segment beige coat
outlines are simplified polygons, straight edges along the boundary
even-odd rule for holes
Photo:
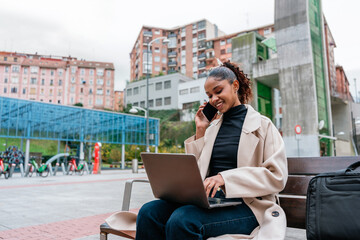
[[[225,182],[225,187],[226,197],[231,198],[237,198],[242,197],[245,203],[250,207],[257,219],[260,226],[255,229],[250,235],[223,235],[212,239],[220,240],[229,239],[279,240],[285,238],[286,224],[286,219],[285,214],[281,207],[276,204],[276,193],[280,192],[285,186],[287,179],[287,160],[285,154],[284,144],[281,136],[276,128],[269,119],[261,115],[253,109],[250,105],[246,105],[248,111],[243,126],[238,149],[238,168],[222,172],[221,174]],[[198,160],[198,164],[202,178],[205,179],[208,171],[213,145],[222,122],[222,117],[220,119],[213,121],[206,131],[204,137],[195,140],[194,136],[185,141],[185,146],[186,152],[194,154]],[[112,228],[122,230],[135,228],[134,217],[131,221],[128,216],[124,218],[124,215],[129,213],[120,212],[110,217],[107,221]]]
[[[259,223],[259,227],[256,228],[251,235],[223,235],[212,239],[242,239],[277,240],[285,238],[286,226],[286,217],[284,212],[280,206],[276,203],[276,194],[284,188],[287,180],[287,162],[283,140],[277,129],[269,119],[261,115],[249,105],[246,105],[248,111],[243,126],[238,149],[238,168],[225,171],[220,173],[225,181],[225,190],[227,198],[238,198],[242,197],[245,203],[251,208]],[[194,153],[197,159],[202,178],[205,179],[209,169],[209,164],[214,143],[222,122],[222,116],[220,119],[213,121],[206,131],[204,137],[195,140],[194,136],[185,141],[185,145],[186,153]]]

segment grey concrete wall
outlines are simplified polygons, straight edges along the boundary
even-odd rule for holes
[[[287,156],[319,156],[318,121],[317,105],[315,83],[313,69],[313,61],[311,45],[310,27],[308,22],[307,9],[307,1],[303,0],[275,0],[275,32],[277,44],[279,73],[279,82],[282,101],[283,115],[283,135],[286,147]],[[300,139],[296,140],[296,135],[294,128],[299,124],[303,129]],[[298,143],[300,148],[298,152]]]

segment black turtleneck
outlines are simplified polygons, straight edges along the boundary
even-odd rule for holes
[[[223,121],[216,138],[213,148],[212,155],[210,160],[209,173],[209,177],[216,175],[220,172],[227,170],[232,169],[237,167],[237,155],[239,142],[242,129],[243,125],[247,112],[247,108],[243,105],[239,105],[230,109],[225,113],[223,115]]]

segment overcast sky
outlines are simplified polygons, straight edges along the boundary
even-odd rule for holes
[[[127,1],[117,0],[64,0],[60,1],[48,0],[0,0],[0,51],[11,51],[66,56],[70,55],[79,59],[85,59],[91,61],[113,62],[116,68],[115,79],[115,90],[122,90],[130,76],[130,61],[129,54],[142,26],[147,25],[163,28],[170,28],[182,25],[205,18],[214,23],[227,34],[274,23],[274,0],[229,0],[225,1],[203,0],[199,1],[189,0],[176,1],[156,0]],[[344,67],[352,88],[354,84],[354,78],[358,79],[357,89],[360,90],[360,66],[359,62],[360,50],[358,43],[360,32],[357,28],[360,18],[360,0],[323,0],[323,11],[327,19],[336,43],[335,55],[336,63]]]

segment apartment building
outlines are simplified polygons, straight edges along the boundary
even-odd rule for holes
[[[114,111],[123,111],[124,107],[124,91],[115,91],[114,94]]]
[[[206,73],[209,69],[218,65],[216,58],[219,58],[221,61],[230,60],[232,56],[232,43],[231,39],[239,35],[251,32],[256,32],[260,35],[264,37],[268,38],[272,36],[274,32],[274,24],[268,25],[235,33],[222,36],[216,38],[210,39],[205,42],[206,46],[206,69],[200,71],[199,77],[205,77]]]
[[[81,104],[86,108],[109,109],[114,109],[114,67],[113,63],[99,62],[80,60],[73,57],[69,57],[47,56],[35,54],[28,54],[9,52],[0,52],[0,95],[2,96],[67,105]]]
[[[180,26],[169,29],[147,26],[143,26],[136,40],[130,55],[131,62],[130,81],[142,80],[148,74],[154,76],[179,72],[188,77],[196,79],[201,72],[206,69],[205,53],[206,49],[206,40],[226,35],[218,29],[217,25],[212,23],[205,19]],[[169,40],[169,44],[163,44],[161,40],[156,41],[151,44],[151,49],[148,53],[148,43],[159,37],[165,37]]]

